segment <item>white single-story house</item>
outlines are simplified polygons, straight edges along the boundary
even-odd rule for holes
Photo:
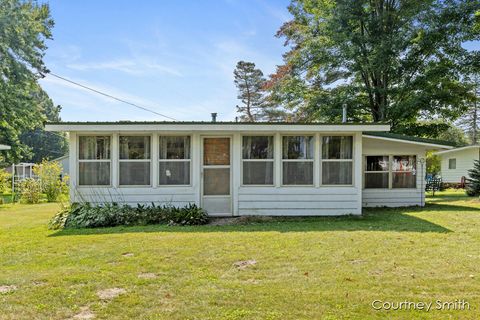
[[[3,150],[10,150],[11,148],[10,146],[2,144],[0,144],[0,151]]]
[[[424,206],[425,172],[425,154],[427,150],[444,150],[453,148],[433,140],[413,138],[388,133],[390,126],[384,124],[256,123],[226,122],[127,122],[59,122],[46,124],[46,130],[69,132],[69,165],[72,202],[88,201],[94,203],[115,202],[131,204],[144,203],[168,204],[178,206],[194,203],[203,208],[212,216],[271,215],[307,216],[320,215],[360,215],[363,207],[389,206]]]
[[[474,167],[474,161],[480,159],[480,145],[472,145],[469,146],[440,151],[435,153],[440,157],[441,161],[441,173],[440,173],[443,182],[452,183],[462,183],[462,177],[468,178],[468,171]]]

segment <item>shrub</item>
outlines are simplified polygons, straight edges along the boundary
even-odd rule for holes
[[[67,181],[69,180],[62,180],[61,177],[62,167],[58,162],[52,161],[43,160],[41,164],[34,166],[33,171],[35,175],[37,175],[41,182],[41,186],[42,190],[46,195],[48,202],[53,202],[57,200],[60,194],[68,192]]]
[[[11,177],[12,177],[10,173],[9,173],[4,169],[0,169],[0,194],[8,193],[11,189],[11,182],[12,184]]]
[[[23,180],[19,183],[20,196],[21,200],[25,202],[30,204],[34,204],[39,203],[41,196],[41,189],[40,182],[37,180],[30,178]]]
[[[198,225],[208,223],[208,217],[206,211],[192,204],[183,207],[147,205],[143,205],[139,204],[135,207],[114,203],[110,203],[99,205],[92,205],[88,203],[74,203],[70,208],[62,210],[53,217],[49,224],[51,229],[68,228],[89,228],[136,225],[162,224],[179,225]]]
[[[466,194],[469,196],[479,196],[480,194],[480,161],[475,159],[474,164],[474,168],[469,170],[468,173],[469,178],[465,181],[467,182],[466,189]]]

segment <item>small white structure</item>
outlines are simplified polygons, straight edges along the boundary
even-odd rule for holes
[[[36,165],[33,163],[25,163],[21,162],[23,163],[14,164],[11,166],[6,168],[7,172],[13,175],[15,181],[19,181],[30,178],[37,178],[33,171],[33,167]]]
[[[431,140],[411,138],[387,133],[389,126],[377,124],[326,124],[203,122],[60,122],[46,124],[46,130],[69,132],[71,201],[76,202],[88,201],[93,203],[116,202],[131,204],[144,203],[169,204],[177,206],[193,203],[204,208],[212,216],[262,215],[282,215],[297,216],[362,214],[362,207],[424,205],[425,154],[427,150],[442,150],[452,148]]]
[[[5,150],[10,150],[11,148],[10,146],[6,145],[0,144],[0,151]]]
[[[480,159],[480,145],[474,145],[442,151],[435,153],[440,156],[441,160],[441,176],[443,182],[452,183],[461,183],[463,177],[468,177],[468,170],[472,169],[474,165],[474,161]]]

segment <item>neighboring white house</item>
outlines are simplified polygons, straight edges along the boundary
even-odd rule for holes
[[[474,161],[480,159],[480,145],[472,145],[474,146],[469,146],[442,151],[435,153],[440,156],[441,160],[441,176],[443,182],[454,183],[461,183],[462,177],[468,177],[468,170],[473,169]]]
[[[424,205],[425,154],[427,150],[441,150],[453,148],[433,141],[389,134],[389,125],[373,124],[324,124],[205,122],[60,122],[46,124],[46,130],[69,132],[71,201],[76,202],[86,201],[95,203],[116,202],[131,204],[144,203],[169,204],[177,206],[194,203],[204,208],[211,215],[223,216],[240,215],[360,215],[363,207]]]
[[[9,150],[12,148],[10,146],[6,145],[0,144],[0,151],[3,150]]]

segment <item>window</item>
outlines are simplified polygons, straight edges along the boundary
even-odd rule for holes
[[[389,188],[389,177],[390,173],[389,166],[389,156],[366,156],[365,167],[365,178],[364,182],[365,184],[365,188]]]
[[[283,148],[282,165],[283,179],[282,181],[283,185],[313,185],[313,154],[314,150],[313,141],[314,141],[313,136],[283,136]]]
[[[191,160],[190,153],[190,136],[161,136],[159,139],[159,185],[190,185],[190,164]]]
[[[94,185],[105,186],[110,185],[110,170],[111,166],[110,149],[110,136],[79,136],[79,153],[78,157],[79,165],[79,185],[90,186],[96,186]]]
[[[416,156],[393,156],[392,169],[392,188],[416,188]]]
[[[243,177],[243,185],[273,185],[273,169],[274,165],[273,154],[273,136],[244,136],[242,144],[242,155]]]
[[[454,159],[449,159],[448,168],[451,169],[456,169],[456,158],[452,158]]]
[[[322,139],[322,185],[351,185],[353,181],[353,136],[324,136]]]
[[[151,150],[150,152],[151,136],[119,136],[119,185],[150,185]]]

